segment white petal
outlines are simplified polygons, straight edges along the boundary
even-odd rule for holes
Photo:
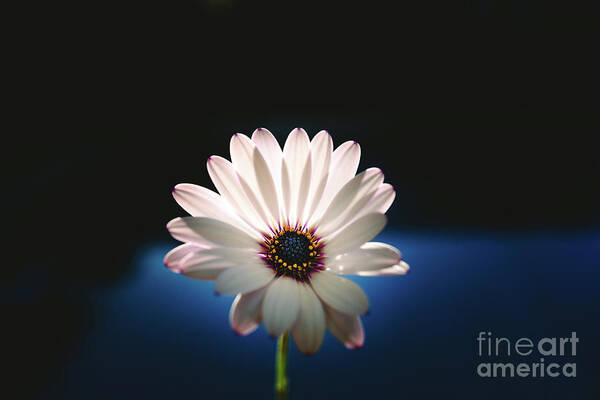
[[[283,276],[275,280],[267,289],[262,307],[262,315],[266,330],[272,336],[276,337],[288,331],[296,320],[300,307],[300,284],[291,278]]]
[[[313,354],[318,350],[322,343],[325,329],[325,318],[322,304],[309,285],[300,285],[300,310],[296,321],[292,330],[294,340],[299,350],[305,354]]]
[[[364,343],[364,330],[359,316],[353,316],[339,312],[325,305],[324,307],[326,318],[326,325],[328,330],[341,342],[349,349],[354,349],[362,347]]]
[[[239,217],[260,232],[267,232],[268,227],[260,216],[243,189],[241,181],[231,163],[223,158],[218,156],[211,156],[207,162],[207,168],[210,176],[215,186],[219,192],[229,203],[235,210]]]
[[[278,191],[277,185],[276,185],[270,169],[266,161],[261,154],[259,149],[255,147],[253,155],[253,163],[255,176],[262,198],[264,204],[271,216],[270,225],[275,226],[280,222],[280,211]]]
[[[327,236],[341,228],[354,219],[358,212],[360,212],[374,195],[378,187],[382,184],[384,177],[380,169],[376,168],[369,168],[346,183],[334,198],[326,211],[318,223],[318,234],[321,236]]]
[[[311,184],[312,168],[312,160],[309,154],[306,160],[305,166],[303,170],[299,185],[299,189],[295,203],[296,203],[296,207],[291,210],[295,212],[293,213],[291,223],[296,224],[297,222],[302,223],[305,221],[303,219]]]
[[[373,212],[377,212],[385,214],[394,201],[396,194],[392,185],[384,183],[376,190],[375,194],[364,209],[361,212],[361,216]]]
[[[191,243],[186,243],[176,247],[167,253],[164,258],[164,264],[169,268],[175,269],[179,267],[181,260],[191,253],[201,250],[205,248],[205,246],[201,246]]]
[[[240,335],[247,335],[253,332],[259,325],[261,318],[261,308],[264,295],[268,286],[266,286],[258,290],[244,294],[238,294],[232,304],[229,315],[230,322],[231,326],[236,333]]]
[[[360,211],[355,214],[355,216],[347,223],[350,223],[363,216],[373,212],[385,214],[392,204],[396,196],[396,193],[393,188],[391,184],[384,183],[379,186],[372,197]]]
[[[403,261],[400,261],[399,263],[390,267],[378,270],[362,271],[357,274],[363,276],[388,276],[405,275],[410,269],[409,265]]]
[[[281,165],[281,182],[282,204],[282,225],[289,224],[290,220],[289,216],[291,212],[292,206],[292,191],[290,174],[288,165],[287,161],[283,158]]]
[[[306,221],[308,217],[312,216],[320,202],[328,180],[333,147],[333,143],[331,137],[327,131],[320,131],[313,139],[310,146],[311,158],[311,166],[312,172],[311,185],[304,216],[302,220]]]
[[[311,275],[310,281],[313,288],[317,295],[328,305],[339,311],[353,315],[366,313],[369,306],[368,300],[363,290],[355,283],[350,280],[326,271],[319,271]]]
[[[393,266],[401,261],[401,253],[394,247],[386,243],[370,242],[362,245],[356,250],[327,259],[327,267],[333,272],[345,274],[360,274],[364,271],[368,271],[379,270]]]
[[[237,173],[246,180],[249,184],[253,184],[254,178],[252,161],[255,144],[246,136],[242,134],[236,134],[231,137],[230,144],[231,161]]]
[[[261,288],[269,283],[274,278],[274,271],[264,266],[265,267],[247,266],[238,266],[229,268],[220,273],[215,283],[215,291],[220,294],[229,295],[240,293],[244,294]]]
[[[327,185],[324,192],[321,200],[317,208],[310,221],[312,223],[326,210],[333,198],[337,193],[351,178],[355,176],[360,160],[360,147],[358,143],[353,141],[347,141],[341,145],[333,152],[332,157]]]
[[[269,130],[262,128],[257,128],[252,135],[252,140],[260,151],[269,166],[272,175],[275,182],[280,182],[282,151],[277,141]]]
[[[264,262],[259,253],[254,250],[226,247],[215,247],[203,250],[198,253],[205,255],[228,260],[235,264],[247,265],[264,266]]]
[[[286,202],[290,206],[287,210],[289,221],[294,226],[300,213],[304,208],[310,185],[311,172],[310,141],[306,132],[300,128],[295,128],[289,135],[284,146],[283,153],[284,159],[282,173],[282,183],[284,183],[284,196],[285,194],[286,186],[289,191],[289,198]],[[289,184],[283,180],[289,178]],[[287,173],[287,178],[284,174]]]
[[[190,259],[186,259],[186,263],[179,270],[180,273],[188,277],[200,280],[216,280],[220,274],[229,268],[235,267],[235,265],[232,261],[219,258],[202,258],[206,256],[201,256],[197,257],[191,257]]]
[[[221,221],[212,218],[200,217],[185,217],[174,219],[167,224],[167,228],[173,237],[178,240],[185,242],[189,242],[205,246],[207,242],[226,247],[241,248],[260,250],[260,246],[258,242],[247,233],[233,226]]]
[[[265,222],[268,225],[274,226],[279,221],[279,208],[276,188],[268,166],[259,149],[257,149],[253,141],[244,135],[240,134],[236,134],[231,138],[230,147],[232,162],[236,171],[241,178],[240,182],[245,191],[248,198],[256,209],[257,213]],[[270,219],[267,214],[271,215]]]
[[[250,227],[236,215],[234,211],[226,200],[218,194],[204,187],[192,184],[177,184],[172,193],[178,204],[192,216],[215,218],[235,226],[243,226],[244,231],[249,231]],[[253,230],[251,231],[255,234],[258,234]]]
[[[250,266],[264,267],[264,263],[257,252],[250,250],[231,248],[216,247],[204,249],[198,248],[194,251],[189,253],[175,264],[170,264],[169,267],[173,272],[180,273],[192,278],[203,280],[214,280],[225,269],[241,265]]]
[[[329,257],[351,251],[357,248],[361,245],[371,240],[380,233],[385,226],[387,221],[385,215],[378,213],[370,213],[352,222],[343,229],[338,231],[330,237],[325,238],[325,254]]]

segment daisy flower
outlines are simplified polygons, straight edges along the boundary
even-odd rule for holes
[[[231,162],[219,156],[211,156],[207,162],[208,172],[218,192],[192,184],[178,184],[173,191],[173,196],[180,206],[191,215],[170,221],[166,227],[174,238],[184,243],[165,255],[165,265],[172,271],[198,280],[214,280],[216,293],[235,296],[229,315],[231,326],[238,334],[246,335],[252,332],[262,323],[269,334],[275,337],[291,332],[298,349],[306,354],[312,354],[320,348],[326,328],[348,348],[358,348],[364,344],[364,332],[360,317],[370,309],[367,297],[358,284],[340,275],[385,276],[405,274],[410,267],[401,259],[401,253],[391,245],[371,241],[386,225],[385,213],[395,199],[395,191],[378,168],[370,168],[356,175],[360,157],[360,146],[351,140],[334,149],[332,139],[328,132],[321,131],[310,140],[306,132],[298,128],[290,133],[282,150],[274,136],[267,129],[257,129],[250,138],[242,134],[233,135],[230,144]]]

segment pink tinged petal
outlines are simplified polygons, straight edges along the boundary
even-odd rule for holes
[[[346,274],[356,274],[361,275],[361,272],[379,270],[393,266],[401,261],[401,253],[394,247],[386,243],[372,242],[364,244],[357,249],[348,253],[342,254],[327,259],[327,266],[332,272]]]
[[[325,253],[328,257],[332,257],[338,254],[346,253],[355,249],[377,236],[385,226],[387,222],[387,218],[384,214],[376,213],[370,213],[352,222],[343,229],[338,231],[329,237],[325,238],[325,245],[324,249]]]
[[[231,138],[230,147],[232,162],[236,171],[240,178],[240,182],[257,213],[266,224],[272,226],[278,221],[279,215],[279,209],[276,189],[268,166],[262,155],[252,140],[242,134],[236,134]],[[272,214],[270,218],[266,215],[268,213]]]
[[[211,257],[226,259],[237,265],[244,265],[265,266],[264,262],[259,253],[253,250],[225,247],[215,247],[203,250],[198,253]]]
[[[361,210],[354,215],[348,223],[350,223],[366,215],[374,212],[379,213],[385,214],[389,208],[392,204],[396,196],[396,193],[393,188],[390,184],[384,183],[379,186],[372,197]]]
[[[243,265],[264,266],[264,262],[258,252],[254,250],[228,247],[212,247],[214,248],[203,249],[193,253],[182,261],[180,265],[184,266],[196,260],[221,259],[228,261],[233,265]]]
[[[289,198],[285,203],[290,205],[287,211],[290,223],[294,224],[300,214],[299,210],[303,210],[310,183],[310,141],[306,132],[300,128],[295,128],[289,135],[284,146],[283,153],[285,167],[282,171],[282,182],[288,178],[290,182],[284,185],[284,195],[287,188],[289,191]],[[283,174],[288,173],[286,178]]]
[[[238,294],[232,304],[229,315],[230,325],[237,334],[242,335],[247,335],[255,331],[259,324],[261,319],[261,309],[262,303],[267,286],[260,289],[244,294]]]
[[[268,228],[267,226],[257,213],[250,201],[247,197],[245,192],[232,164],[223,158],[218,156],[211,156],[207,162],[207,168],[210,176],[215,186],[220,193],[236,211],[239,217],[260,232],[266,232]]]
[[[284,224],[289,222],[289,218],[291,210],[292,192],[290,175],[287,161],[283,158],[281,166],[281,179],[282,201],[282,219]]]
[[[201,280],[216,280],[221,273],[227,269],[234,267],[235,264],[228,260],[218,258],[206,259],[196,259],[194,256],[180,271],[180,273],[191,278]]]
[[[390,267],[378,270],[360,271],[357,275],[364,276],[390,276],[405,275],[410,269],[409,265],[403,261],[400,261],[399,263]]]
[[[280,221],[284,221],[286,214],[286,204],[285,206],[282,184],[282,164],[283,154],[280,145],[272,134],[267,130],[263,128],[256,129],[252,136],[252,140],[260,151],[269,167],[274,182],[280,210],[278,217]],[[288,185],[289,183],[289,177],[287,177]],[[289,194],[289,189],[287,193]]]
[[[326,324],[327,328],[332,334],[335,337],[349,349],[354,349],[362,347],[364,343],[364,330],[359,316],[355,316],[342,313],[335,310],[325,305]]]
[[[312,165],[312,161],[310,155],[306,158],[306,163],[302,175],[299,190],[297,195],[294,219],[302,224],[304,220],[304,214],[309,193],[311,184]]]
[[[307,206],[305,209],[304,220],[313,215],[323,195],[328,180],[333,148],[333,142],[330,135],[327,131],[320,131],[313,139],[310,146],[311,156],[311,164],[312,174],[310,191],[307,200]]]
[[[185,242],[189,242],[201,245],[205,245],[207,242],[226,247],[253,249],[259,251],[261,249],[259,243],[245,232],[233,226],[221,221],[212,218],[200,217],[185,217],[174,219],[167,224],[167,228],[172,236],[176,239]]]
[[[339,311],[352,315],[363,314],[367,312],[369,305],[366,295],[362,289],[355,283],[350,280],[326,271],[320,271],[312,274],[310,282],[314,290],[321,300],[331,307]]]
[[[361,211],[361,215],[373,212],[377,212],[385,214],[392,204],[396,196],[396,192],[394,190],[392,185],[385,183],[378,188],[373,197],[369,202],[365,208]]]
[[[300,310],[296,321],[292,329],[293,338],[299,350],[305,354],[313,354],[318,350],[322,343],[325,330],[325,316],[321,302],[310,287],[309,285],[300,285]]]
[[[328,181],[320,203],[315,212],[311,222],[314,222],[327,208],[333,198],[337,193],[351,178],[355,176],[360,160],[360,147],[358,143],[353,141],[348,141],[341,145],[333,152],[330,167]]]
[[[277,141],[269,130],[262,128],[258,128],[252,135],[252,140],[260,151],[269,166],[273,178],[276,183],[280,182],[282,154],[282,151]]]
[[[173,249],[166,254],[164,258],[164,263],[168,268],[173,269],[177,269],[179,266],[181,261],[188,255],[197,251],[201,250],[205,248],[204,246],[200,246],[192,243],[185,243]]]
[[[383,182],[384,177],[382,172],[377,168],[369,168],[346,183],[334,198],[318,224],[318,234],[321,236],[327,236],[343,227],[356,217],[357,213],[359,213],[371,199],[379,187]]]
[[[284,276],[274,280],[267,289],[262,306],[262,315],[265,327],[268,333],[272,336],[277,337],[288,331],[292,326],[296,320],[300,309],[300,283],[291,278]]]
[[[271,225],[274,226],[280,221],[280,210],[278,194],[278,190],[271,173],[270,169],[258,148],[254,148],[253,161],[254,168],[253,168],[258,186],[264,203],[271,216]]]
[[[173,196],[179,205],[192,216],[206,216],[207,214],[214,215],[229,211],[226,201],[218,194],[204,187],[192,184],[177,184],[173,190]]]
[[[248,231],[249,227],[236,215],[234,211],[225,199],[218,194],[206,188],[197,185],[189,184],[177,184],[173,191],[173,195],[178,204],[192,216],[205,217],[209,217],[217,219],[235,226],[243,226],[244,230]]]
[[[217,248],[202,249],[189,254],[179,262],[178,267],[173,269],[174,272],[181,273],[189,277],[202,280],[213,280],[217,278],[218,274],[225,269],[241,265],[263,267],[264,265],[259,255],[255,251],[242,249],[215,247]]]
[[[244,294],[261,288],[267,285],[273,279],[274,275],[273,271],[267,267],[245,266],[238,266],[226,269],[220,273],[215,283],[215,290],[218,294],[229,295],[240,293]]]

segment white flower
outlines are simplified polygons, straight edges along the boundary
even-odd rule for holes
[[[208,172],[219,193],[191,184],[178,184],[172,192],[176,200],[191,216],[173,219],[166,226],[173,237],[185,243],[165,255],[165,264],[173,271],[199,280],[215,280],[215,292],[227,295],[237,295],[230,310],[231,327],[238,333],[244,335],[252,333],[262,321],[269,334],[276,337],[291,330],[296,345],[303,353],[315,353],[321,345],[326,328],[349,349],[363,346],[364,334],[360,316],[368,311],[369,305],[366,295],[358,285],[338,274],[370,276],[403,275],[409,268],[398,250],[388,244],[370,242],[386,225],[385,213],[394,200],[395,192],[392,186],[384,182],[383,172],[376,168],[370,168],[355,176],[360,158],[360,146],[354,141],[345,142],[334,151],[331,136],[325,131],[320,132],[310,141],[304,129],[295,129],[289,135],[282,151],[274,136],[266,129],[257,129],[250,138],[241,134],[233,135],[230,145],[232,163],[219,156],[211,156],[207,162]]]

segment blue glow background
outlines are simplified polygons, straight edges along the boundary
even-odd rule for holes
[[[507,235],[472,232],[388,231],[377,239],[399,246],[412,268],[407,276],[392,278],[352,278],[364,288],[370,299],[372,312],[363,320],[366,331],[366,345],[361,349],[349,352],[328,333],[320,351],[312,357],[305,357],[292,346],[290,361],[291,399],[438,398],[445,396],[467,398],[505,398],[590,399],[597,393],[599,320],[598,263],[600,256],[600,236],[598,232],[563,234],[541,232]],[[108,289],[93,291],[89,296],[94,322],[77,355],[68,362],[61,378],[56,381],[49,397],[53,399],[210,398],[271,398],[275,341],[270,339],[262,327],[249,337],[237,337],[230,328],[227,316],[232,297],[216,297],[213,292],[213,283],[196,281],[171,273],[162,266],[163,255],[177,243],[147,243],[139,249],[134,270],[127,279]],[[558,362],[577,362],[577,378],[479,378],[474,374],[478,361],[476,336],[479,331],[492,331],[495,337],[532,338],[567,336],[574,330],[580,339],[575,359],[564,357]],[[535,363],[539,358],[513,357],[504,361]]]

